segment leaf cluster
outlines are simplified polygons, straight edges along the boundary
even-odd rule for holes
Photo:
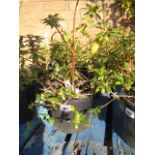
[[[59,110],[61,104],[67,104],[69,99],[84,97],[90,94],[92,95],[96,93],[104,94],[105,92],[111,94],[119,84],[126,90],[130,90],[134,84],[135,76],[134,72],[135,66],[135,60],[134,56],[135,46],[135,39],[134,32],[129,32],[123,28],[114,27],[100,17],[100,7],[96,4],[89,4],[87,3],[84,9],[85,11],[81,24],[76,27],[75,37],[73,40],[73,32],[68,32],[64,30],[60,23],[63,19],[58,14],[50,15],[42,20],[43,24],[50,27],[54,31],[51,37],[49,45],[43,44],[42,37],[29,35],[25,37],[20,37],[20,77],[20,88],[24,87],[24,85],[36,81],[43,85],[42,93],[36,95],[36,102],[31,104],[29,108],[31,109],[35,106],[40,104],[51,108],[54,110]],[[76,110],[76,107],[73,108],[74,113],[74,117],[71,121],[75,126],[75,128],[78,128],[80,124],[85,125],[90,125],[90,123],[86,121],[85,114],[82,113]],[[75,63],[75,76],[74,87],[72,84],[72,70],[73,46],[76,46]],[[132,6],[128,0],[124,0],[122,6],[122,7],[129,11]],[[100,108],[96,108],[91,111],[96,117],[100,112]],[[94,28],[96,33],[92,36],[90,30]],[[48,120],[53,123],[53,119],[47,116]],[[60,38],[56,38],[54,34],[59,34]]]

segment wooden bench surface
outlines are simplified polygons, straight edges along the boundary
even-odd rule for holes
[[[91,121],[92,125],[89,128],[82,132],[77,133],[70,135],[64,134],[66,133],[61,132],[53,126],[47,122],[42,122],[38,119],[36,118],[34,119],[26,125],[21,128],[22,133],[20,137],[20,154],[23,155],[70,155],[75,154],[86,155],[84,154],[92,155],[96,154],[97,155],[103,155],[104,142],[105,128],[105,119],[106,115],[103,113],[106,113],[106,109],[102,111],[102,116],[104,117],[102,120],[98,118],[94,118],[92,114],[91,115]],[[67,137],[69,137],[69,141],[68,142]]]
[[[28,122],[20,125],[20,137],[19,139],[20,155],[107,155],[104,151],[104,142],[105,134],[106,122],[106,118],[107,108],[103,109],[99,116],[100,117],[94,118],[92,114],[91,115],[91,123],[92,125],[84,131],[83,132],[75,133],[71,135],[67,135],[67,134],[60,131],[52,125],[47,122],[42,120],[43,116],[40,114],[44,114],[48,112],[47,111],[46,109],[42,107],[38,107],[37,110],[38,115],[35,118]],[[113,155],[126,155],[124,154],[130,155],[134,155],[134,150],[133,150],[123,142],[117,134],[117,133],[113,132],[112,137],[112,143],[114,147],[113,151]],[[105,103],[107,102],[106,100]]]

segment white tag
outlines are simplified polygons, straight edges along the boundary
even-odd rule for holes
[[[127,108],[125,108],[125,112],[128,117],[129,115],[129,117],[134,119],[135,117],[135,112]]]
[[[71,105],[61,105],[60,107],[60,111],[67,112],[73,111],[71,109]]]

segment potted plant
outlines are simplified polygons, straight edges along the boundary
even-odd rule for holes
[[[43,19],[43,23],[55,30],[51,37],[51,44],[47,48],[50,54],[49,59],[42,58],[40,54],[40,58],[44,63],[44,72],[43,77],[45,76],[46,82],[42,82],[43,88],[41,93],[36,95],[36,102],[31,104],[30,108],[40,105],[46,106],[49,110],[49,115],[45,115],[44,118],[51,122],[63,132],[70,133],[78,132],[83,130],[90,125],[89,118],[89,113],[92,112],[96,115],[100,112],[101,109],[108,105],[113,101],[128,96],[126,95],[122,96],[115,93],[116,86],[121,85],[129,90],[134,80],[134,74],[129,71],[130,63],[134,64],[133,50],[126,43],[130,44],[132,35],[124,30],[119,28],[113,28],[105,21],[101,17],[99,12],[100,8],[97,4],[86,4],[84,17],[81,24],[76,27],[76,13],[79,0],[77,0],[74,12],[73,21],[73,29],[71,33],[65,31],[60,24],[60,21],[63,20],[58,14],[50,15],[47,18]],[[92,96],[97,93],[101,94],[108,93],[113,97],[107,104],[94,107],[92,105]],[[88,31],[95,28],[96,34],[92,36]],[[60,39],[55,39],[55,34],[59,34]]]
[[[112,28],[109,24],[105,23],[104,25],[100,27],[103,31],[99,32],[96,36],[97,36],[96,41],[96,47],[98,47],[98,51],[93,56],[93,60],[90,60],[89,65],[89,71],[93,74],[93,78],[91,80],[92,84],[96,90],[96,92],[101,92],[102,94],[105,92],[110,93],[111,97],[115,99],[113,102],[113,117],[112,115],[113,123],[112,121],[113,130],[130,146],[134,148],[135,140],[135,99],[134,101],[135,93],[134,85],[135,83],[135,75],[134,70],[135,72],[134,43],[135,43],[134,36],[134,31],[126,32],[126,30],[116,28]]]
[[[88,72],[84,74],[84,69],[87,70],[87,64],[81,58],[84,56],[90,57],[85,54],[83,55],[81,54],[87,50],[80,46],[80,40],[75,36],[75,32],[80,32],[81,30],[84,35],[84,30],[86,26],[83,24],[76,28],[75,26],[76,16],[76,12],[79,0],[77,0],[74,13],[73,22],[73,27],[72,34],[65,32],[59,23],[61,19],[58,14],[50,15],[42,21],[47,25],[56,30],[52,36],[52,41],[50,47],[52,52],[52,56],[50,62],[46,67],[48,80],[48,83],[44,83],[43,93],[37,95],[36,102],[31,104],[30,108],[37,104],[35,103],[41,104],[49,108],[49,115],[44,117],[49,121],[57,126],[60,130],[64,132],[71,133],[80,131],[84,129],[90,125],[89,118],[89,114],[92,102],[92,96],[95,90],[91,88],[89,77]],[[54,39],[54,36],[57,32],[60,36],[61,40]],[[96,114],[99,110],[95,109]]]
[[[99,32],[96,36],[97,36],[96,41],[96,46],[98,46],[98,51],[93,56],[93,60],[90,60],[89,64],[90,66],[89,71],[94,75],[91,80],[92,84],[96,90],[96,92],[101,92],[102,94],[105,92],[110,93],[111,97],[115,99],[113,102],[113,117],[112,115],[113,120],[112,125],[115,132],[130,146],[134,148],[135,128],[135,99],[134,101],[135,95],[135,91],[134,87],[135,83],[135,71],[134,42],[135,44],[134,35],[133,31],[128,32],[123,29],[113,28],[107,23],[100,27],[104,31]]]
[[[42,38],[38,36],[29,35],[27,36],[20,36],[19,43],[19,85],[19,110],[20,108],[19,115],[20,115],[19,120],[20,123],[24,123],[27,121],[31,120],[35,114],[34,110],[32,111],[29,110],[28,107],[31,103],[35,101],[35,94],[40,92],[39,88],[41,87],[40,83],[38,81],[39,75],[41,71],[40,67],[38,67],[37,63],[39,63],[35,60],[35,56],[38,51],[39,47],[40,49],[40,44],[42,40]]]
[[[48,83],[48,72],[47,67],[51,62],[52,61],[51,57],[52,53],[51,52],[48,48],[46,44],[44,44],[43,39],[42,37],[38,36],[30,35],[26,35],[28,36],[20,36],[19,43],[19,80],[20,84],[19,89],[19,97],[20,119],[20,123],[23,123],[32,119],[35,115],[35,110],[31,110],[27,107],[31,106],[31,102],[35,102],[35,95],[42,92],[41,89],[44,85],[46,83]]]
[[[112,27],[109,23],[105,22],[96,27],[101,30],[96,35],[95,42],[93,42],[95,48],[97,52],[93,53],[93,58],[88,60],[89,68],[89,72],[93,73],[93,77],[91,80],[92,84],[97,92],[101,92],[102,94],[105,92],[110,93],[111,97],[115,99],[113,102],[113,114],[112,118],[113,120],[112,124],[114,132],[115,132],[123,139],[125,143],[134,148],[135,138],[135,98],[134,100],[135,94],[135,59],[134,55],[135,49],[135,42],[134,25],[131,25],[131,29],[129,32],[125,29]],[[129,8],[125,5],[122,4],[123,7],[128,14],[130,14],[129,18],[134,20],[134,6],[130,5]]]
[[[44,87],[41,94],[37,94],[36,98],[36,102],[31,104],[28,108],[32,108],[37,103],[42,104],[47,107],[49,107],[49,116],[45,116],[51,123],[54,121],[56,126],[61,130],[65,132],[70,133],[80,131],[90,124],[88,120],[89,114],[85,112],[90,109],[92,100],[92,91],[90,88],[89,80],[87,78],[80,70],[85,65],[82,64],[75,68],[76,63],[80,63],[77,59],[77,52],[79,48],[79,43],[75,35],[75,24],[76,12],[79,0],[77,1],[74,13],[73,22],[73,31],[71,35],[63,30],[59,23],[61,19],[58,14],[50,15],[42,21],[53,29],[54,28],[60,36],[62,40],[53,39],[55,32],[52,36],[52,42],[48,50],[52,51],[48,62],[45,68],[44,76],[46,76],[46,82],[42,82]]]

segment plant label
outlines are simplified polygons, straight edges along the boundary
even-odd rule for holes
[[[61,105],[60,107],[60,111],[67,112],[71,112],[72,111],[71,106],[72,105]]]
[[[125,108],[125,114],[131,118],[134,119],[135,117],[135,112],[129,109],[130,108]]]

